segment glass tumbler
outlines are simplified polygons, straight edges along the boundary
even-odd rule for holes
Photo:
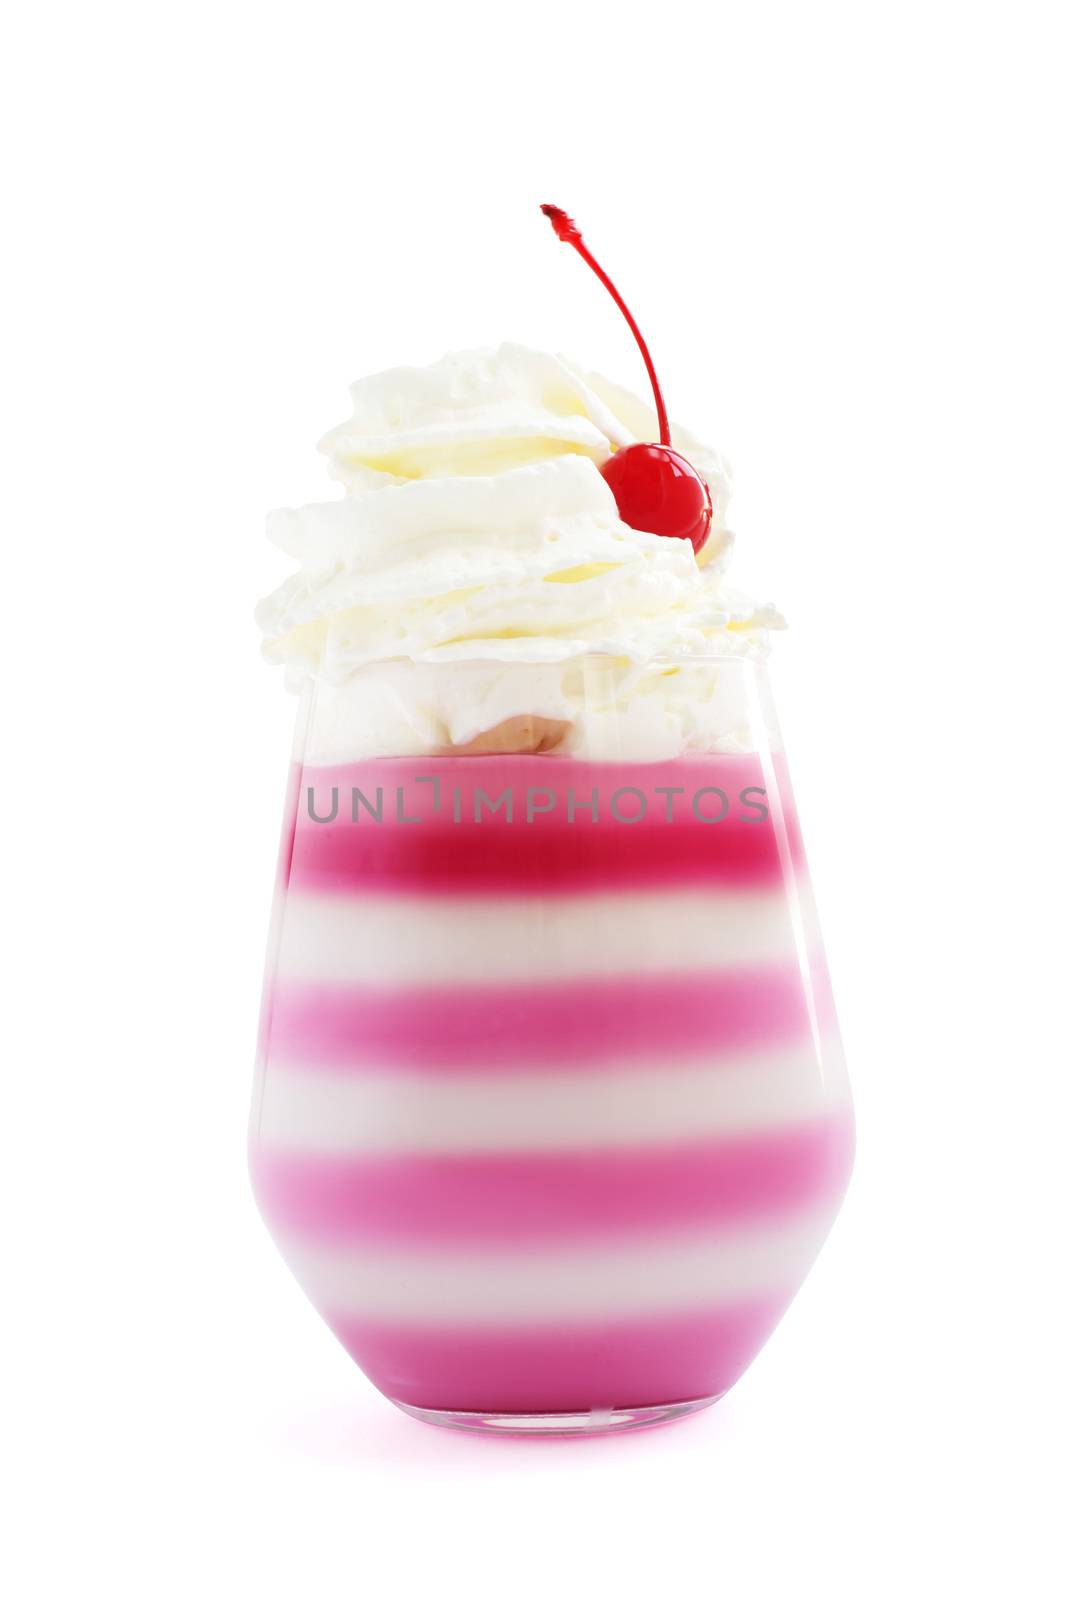
[[[586,1432],[654,1424],[711,1404],[747,1369],[797,1291],[828,1231],[846,1188],[854,1149],[850,1096],[790,785],[761,663],[735,657],[668,660],[637,669],[610,658],[541,665],[483,663],[407,664],[425,756],[389,754],[398,743],[368,728],[366,686],[307,688],[300,709],[269,946],[250,1132],[250,1166],[257,1203],[283,1257],[321,1315],[371,1381],[401,1408],[430,1423],[494,1431]],[[457,709],[477,697],[513,711],[487,732],[457,743]],[[396,719],[412,727],[411,695],[397,702]]]

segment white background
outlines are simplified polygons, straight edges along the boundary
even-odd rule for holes
[[[1054,5],[593,5],[117,4],[20,7],[3,47],[4,590],[7,978],[2,1136],[9,1530],[0,1553],[12,1596],[506,1596],[1051,1595],[1062,1591],[1062,1290],[1065,383],[1064,50]],[[741,1385],[711,1413],[654,1434],[567,1443],[470,1439],[420,1428],[371,1390],[290,1282],[250,1202],[242,1145],[291,706],[258,655],[251,605],[281,574],[261,535],[264,510],[329,493],[316,438],[347,412],[346,382],[376,368],[506,336],[568,352],[640,388],[642,369],[615,311],[537,213],[542,199],[571,209],[643,320],[673,411],[728,452],[736,471],[737,579],[790,615],[775,672],[854,1077],[861,1143],[854,1185],[835,1233],[787,1320]]]

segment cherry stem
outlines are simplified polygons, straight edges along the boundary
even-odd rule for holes
[[[549,218],[560,241],[571,245],[589,266],[607,289],[623,315],[638,345],[646,367],[653,392],[660,435],[660,443],[665,446],[671,446],[671,434],[665,406],[657,377],[647,345],[633,316],[610,278],[584,243],[580,232],[570,217],[557,206],[544,204],[540,207],[544,215]]]

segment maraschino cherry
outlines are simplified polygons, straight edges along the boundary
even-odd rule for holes
[[[662,394],[646,342],[622,297],[585,244],[573,220],[557,206],[543,204],[540,209],[549,218],[560,241],[572,245],[606,287],[627,321],[641,352],[653,391],[660,435],[659,444],[637,442],[617,450],[600,470],[614,493],[620,517],[633,528],[655,534],[688,539],[698,553],[709,535],[713,509],[708,485],[695,467],[671,445],[670,429]]]

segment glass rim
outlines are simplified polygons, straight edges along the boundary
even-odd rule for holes
[[[632,658],[618,651],[600,650],[548,657],[483,655],[425,658],[402,655],[377,658],[359,663],[341,678],[335,680],[319,672],[307,672],[303,682],[339,689],[364,672],[375,668],[405,666],[423,669],[450,669],[459,667],[532,668],[563,668],[591,664],[602,664],[634,670],[664,667],[727,665],[760,668],[769,665],[770,651],[720,651],[666,653]]]

